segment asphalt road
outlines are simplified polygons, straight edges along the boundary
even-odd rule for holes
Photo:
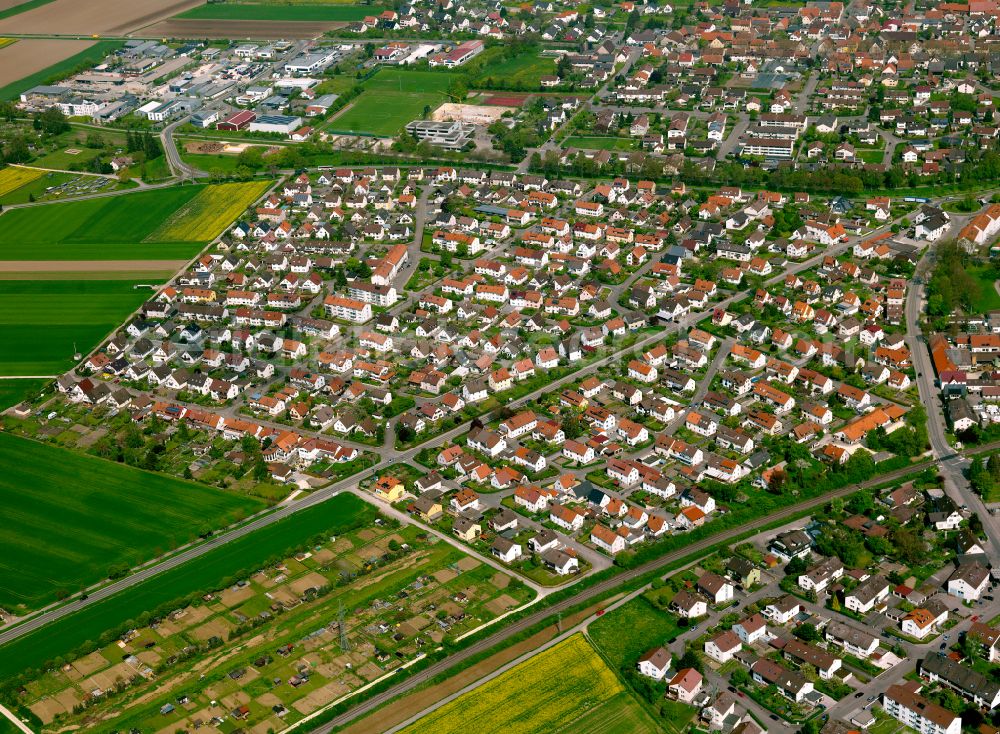
[[[280,508],[246,525],[213,537],[208,542],[195,546],[161,562],[149,566],[127,577],[94,591],[84,600],[76,600],[59,607],[43,611],[11,628],[0,631],[0,645],[7,643],[85,607],[125,590],[162,572],[174,568],[184,562],[198,557],[220,545],[225,544],[301,510],[328,499],[345,490],[355,487],[366,474],[356,475],[317,490],[305,498]],[[668,325],[665,330],[648,335],[628,347],[610,352],[604,357],[506,404],[509,408],[523,405],[546,393],[578,380],[616,361],[625,354],[636,353],[673,333],[696,323],[707,316],[716,308],[724,308],[745,295],[747,291],[738,291],[704,311],[692,313]],[[416,447],[401,451],[388,443],[382,447],[379,462],[369,469],[372,474],[380,467],[395,463],[414,461],[418,452],[427,447],[441,446],[466,433],[472,421],[462,424]],[[851,238],[848,242],[832,247],[764,281],[769,284],[783,279],[787,273],[798,273],[820,262],[824,256],[837,254],[852,246],[856,238]],[[888,229],[888,223],[874,233]]]
[[[933,453],[938,460],[938,468],[946,478],[945,489],[957,504],[964,505],[978,514],[989,542],[986,553],[995,566],[1000,560],[1000,517],[990,514],[982,500],[973,490],[964,473],[969,459],[957,453],[948,440],[946,421],[935,380],[935,373],[927,346],[920,338],[919,319],[923,297],[923,281],[919,284],[912,284],[907,295],[905,314],[908,344],[918,376],[917,383],[921,401],[927,412],[927,430]],[[926,265],[923,258],[918,266]]]
[[[641,576],[674,563],[691,554],[700,552],[777,521],[787,520],[797,514],[820,506],[837,497],[844,497],[862,488],[881,484],[933,465],[934,460],[926,460],[900,470],[887,473],[862,484],[849,486],[810,500],[803,501],[754,522],[716,534],[630,570],[621,573],[585,589],[572,596],[533,613],[485,638],[416,673],[392,687],[367,699],[329,722],[311,730],[319,734],[328,734],[334,729],[350,723],[397,697],[415,689],[436,676],[460,665],[471,658],[504,642],[555,614],[595,599]]]

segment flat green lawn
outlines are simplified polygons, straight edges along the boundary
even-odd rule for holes
[[[32,165],[44,168],[67,170],[76,170],[87,167],[87,164],[101,153],[101,149],[89,148],[74,144],[66,148],[54,151],[43,156],[32,162]]]
[[[0,353],[0,375],[57,375],[73,365],[74,346],[82,353],[86,353],[118,325],[136,308],[152,295],[150,290],[133,288],[134,282],[126,280],[0,280],[0,330],[4,335],[4,348]]]
[[[49,380],[45,379],[41,379],[23,378],[25,379],[10,379],[0,380],[0,411],[15,405],[23,400],[36,394]]]
[[[460,78],[460,74],[442,71],[421,71],[391,68],[386,67],[381,69],[374,75],[363,83],[363,87],[368,90],[421,93],[437,92],[444,94],[452,82]]]
[[[686,704],[668,699],[661,704],[661,710],[663,719],[664,727],[668,732],[674,733],[678,733],[685,730],[688,724],[695,715],[697,709]]]
[[[978,282],[980,293],[976,303],[977,311],[983,313],[993,310],[1000,309],[1000,298],[995,285],[996,280],[1000,277],[1000,273],[991,265],[979,267],[969,267],[965,270]]]
[[[188,259],[197,253],[204,243],[171,242],[167,243],[148,243],[143,241],[175,212],[206,188],[202,184],[149,190],[138,190],[126,194],[75,201],[57,202],[43,206],[7,210],[0,217],[0,260],[69,260]]]
[[[33,196],[35,200],[42,200],[46,195],[48,189],[78,178],[75,174],[58,173],[48,173],[25,184],[3,195],[0,199],[2,205],[25,203],[29,202]]]
[[[681,630],[674,616],[661,611],[650,604],[645,598],[640,596],[607,613],[589,625],[588,635],[597,648],[604,654],[616,669],[626,666],[634,666],[639,657],[650,648],[668,644]]]
[[[636,149],[636,141],[628,138],[608,137],[603,137],[571,136],[564,143],[564,147],[571,147],[595,150],[632,150]]]
[[[256,20],[282,21],[343,22],[351,22],[360,20],[367,16],[380,14],[385,8],[368,5],[336,4],[276,4],[254,3],[212,3],[195,7],[175,17],[183,19]]]
[[[197,531],[226,525],[265,507],[260,500],[99,459],[0,432],[0,498],[5,518],[0,534],[0,606],[11,608],[21,604],[33,609],[55,600],[58,590],[75,591],[106,576],[110,566],[124,562],[134,565],[195,538]]]
[[[652,734],[661,730],[646,710],[628,692],[622,692],[558,731],[575,734]]]
[[[88,641],[96,642],[105,632],[118,630],[125,622],[162,607],[173,607],[189,595],[220,587],[227,580],[259,568],[273,559],[285,557],[286,552],[307,542],[320,533],[339,534],[372,521],[376,512],[363,501],[351,495],[342,494],[217,548],[192,561],[165,572],[18,639],[0,648],[0,679],[6,679],[29,668],[39,668],[46,662],[75,650]]]
[[[856,149],[856,155],[866,163],[877,164],[882,163],[884,155],[884,151],[876,149]]]
[[[428,105],[432,110],[445,101],[442,95],[434,93],[389,92],[385,91],[374,92],[366,91],[341,113],[330,121],[328,127],[330,131],[349,133],[364,133],[386,137],[393,137],[400,133],[408,122],[422,118],[425,109]]]
[[[196,154],[184,153],[181,158],[187,163],[207,172],[218,171],[229,173],[235,171],[239,164],[239,160],[238,156],[221,154]]]
[[[422,118],[425,107],[429,106],[433,110],[448,99],[446,92],[451,83],[461,76],[449,72],[423,71],[383,68],[361,85],[366,90],[338,115],[330,119],[325,128],[332,132],[362,133],[390,137],[397,135],[409,122]]]
[[[556,74],[556,60],[549,57],[543,57],[535,53],[528,53],[510,58],[493,58],[496,54],[493,49],[489,49],[482,54],[486,59],[481,75],[474,81],[473,86],[484,85],[491,88],[520,89],[539,89],[541,77]]]

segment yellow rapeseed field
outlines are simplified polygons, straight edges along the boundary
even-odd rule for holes
[[[269,186],[268,182],[255,181],[251,182],[210,185],[203,189],[186,204],[176,211],[146,238],[146,242],[208,242],[218,235],[244,212]]]
[[[43,176],[45,171],[38,169],[15,167],[8,167],[0,170],[0,196],[4,196],[29,183]]]
[[[587,712],[623,691],[623,687],[616,676],[581,635],[576,635],[517,666],[485,684],[437,709],[405,729],[402,734],[466,734],[471,727],[480,732],[502,732],[506,734],[537,734],[541,732],[556,732]]]

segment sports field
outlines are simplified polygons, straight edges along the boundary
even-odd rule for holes
[[[152,295],[150,289],[135,289],[133,280],[32,280],[0,280],[0,330],[4,335],[4,347],[0,352],[0,375],[24,375],[35,376],[58,375],[73,365],[74,347],[84,354],[123,321],[125,317]]]
[[[110,566],[123,563],[134,565],[194,539],[199,528],[223,526],[264,508],[262,501],[83,455],[0,432],[0,503],[5,509],[5,521],[0,529],[0,607],[13,608],[22,605],[33,609],[55,600],[58,589],[73,592],[106,576]]]
[[[386,8],[359,4],[311,2],[309,3],[275,4],[267,3],[214,3],[201,5],[174,17],[182,19],[215,20],[249,20],[335,22],[351,22],[360,20],[367,16],[379,14]]]
[[[0,648],[0,679],[5,679],[77,649],[87,641],[96,641],[108,630],[116,631],[127,621],[165,605],[172,606],[188,595],[216,588],[235,574],[250,572],[321,533],[337,535],[372,521],[376,511],[363,501],[351,495],[342,494],[217,548],[192,561],[160,574],[127,590],[59,620]]]
[[[391,137],[396,135],[411,121],[422,118],[426,106],[434,109],[447,100],[446,90],[458,75],[445,72],[415,71],[384,68],[362,84],[365,91],[327,125],[331,131],[366,133],[374,135]]]
[[[616,676],[581,635],[575,635],[430,713],[403,730],[403,734],[458,734],[467,731],[469,722],[474,720],[480,729],[508,734],[533,734],[537,732],[572,732],[576,734],[622,734],[658,731],[646,713],[626,691]]]

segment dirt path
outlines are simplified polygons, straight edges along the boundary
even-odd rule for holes
[[[339,734],[369,734],[386,731],[398,725],[426,709],[429,701],[440,700],[457,692],[524,654],[548,642],[561,633],[553,624],[543,629],[532,636],[495,654],[431,687],[420,689],[379,709],[375,713],[360,720],[342,730]],[[604,601],[563,619],[562,629],[573,627],[609,602]]]
[[[0,272],[34,273],[49,272],[72,273],[95,272],[175,272],[185,265],[186,260],[57,260],[53,261],[37,260],[0,260]]]

